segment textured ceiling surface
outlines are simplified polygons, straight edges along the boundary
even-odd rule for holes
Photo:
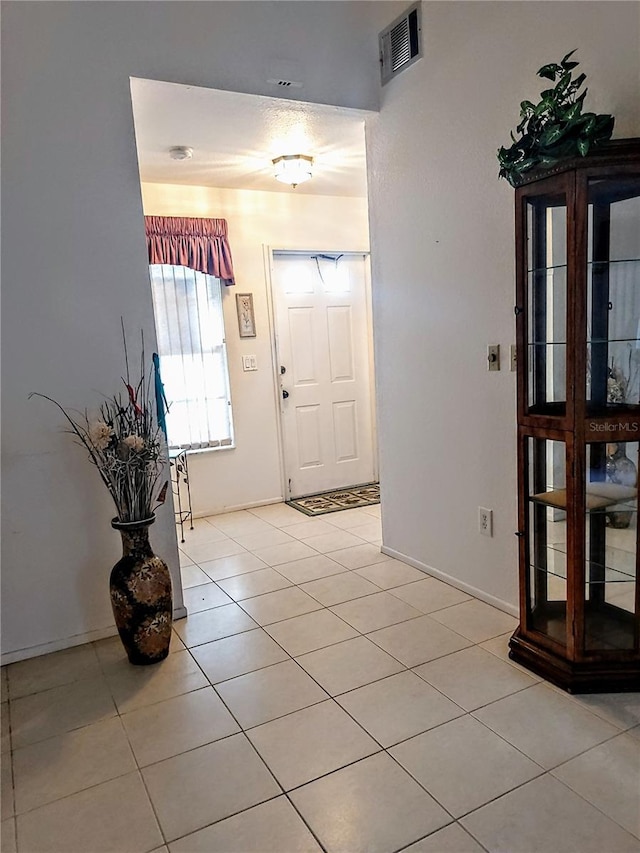
[[[366,172],[364,130],[365,112],[269,97],[236,93],[142,79],[132,79],[131,87],[141,181],[308,194],[365,197],[366,193]],[[273,174],[272,159],[283,154],[306,154],[314,157],[314,178],[294,190],[276,181]],[[175,162],[168,155],[172,146],[187,146],[193,148],[193,159]]]

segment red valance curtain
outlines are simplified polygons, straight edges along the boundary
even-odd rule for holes
[[[221,279],[226,286],[235,284],[230,248],[227,237],[227,222],[223,219],[179,217],[145,216],[145,226],[150,264],[164,264],[185,266]]]

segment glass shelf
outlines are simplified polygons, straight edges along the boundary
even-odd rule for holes
[[[589,267],[605,267],[613,265],[628,263],[640,263],[640,258],[622,258],[620,259],[612,259],[605,261],[594,261],[590,260],[587,262]],[[560,264],[539,267],[527,268],[527,274],[540,274],[557,269],[566,269],[567,265],[566,263]]]
[[[614,511],[637,512],[637,507],[632,501],[637,499],[637,489],[612,483],[593,483],[587,488],[586,501],[586,507],[587,513],[610,512]],[[566,489],[550,489],[546,491],[529,496],[530,502],[543,505],[565,511],[567,507],[567,494]]]
[[[606,565],[587,560],[585,562],[587,584],[633,583],[636,579],[635,554],[617,548],[607,547],[605,554]],[[547,546],[546,551],[547,567],[530,563],[530,570],[541,572],[550,577],[554,577],[566,581],[567,577],[567,556],[563,542]],[[589,576],[591,571],[601,576],[596,580],[591,580]]]

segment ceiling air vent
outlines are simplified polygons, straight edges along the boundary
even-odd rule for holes
[[[420,9],[420,3],[416,3],[380,33],[379,38],[380,50],[381,78],[382,86],[422,56]]]

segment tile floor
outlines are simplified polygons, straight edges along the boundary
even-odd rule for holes
[[[441,853],[617,853],[640,850],[640,694],[570,697],[507,660],[507,641],[515,619],[380,552],[379,506],[311,519],[281,504],[196,521],[181,549],[188,619],[176,623],[171,655],[163,664],[144,669],[128,666],[117,637],[16,664],[2,669],[2,852],[7,853],[295,853],[306,851]]]

